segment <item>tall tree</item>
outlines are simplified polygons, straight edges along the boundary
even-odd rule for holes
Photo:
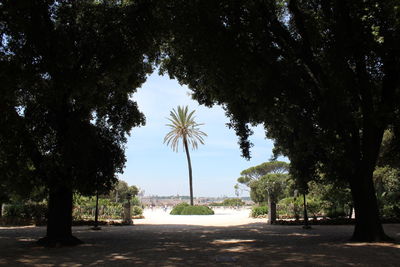
[[[280,161],[272,161],[270,162],[266,162],[242,171],[241,174],[242,176],[237,179],[238,183],[248,186],[250,189],[250,193],[252,200],[258,203],[264,202],[268,202],[268,223],[273,224],[276,220],[276,203],[277,203],[287,184],[289,167],[288,163]]]
[[[204,124],[200,124],[195,121],[194,110],[190,112],[188,106],[184,107],[177,106],[177,110],[173,109],[170,113],[170,118],[168,118],[171,124],[167,124],[171,131],[167,133],[164,139],[164,143],[171,146],[174,151],[178,152],[179,143],[180,139],[186,153],[188,165],[189,175],[190,199],[190,204],[193,205],[193,196],[192,173],[192,169],[189,148],[190,145],[195,150],[198,146],[198,141],[200,144],[204,144],[204,137],[208,135],[200,130],[199,126]]]
[[[126,201],[129,197],[129,195],[131,199],[138,195],[139,191],[138,187],[133,185],[129,187],[128,183],[122,180],[119,180],[112,191],[109,193],[107,197],[111,200],[115,201],[116,202],[126,202]]]
[[[380,220],[372,178],[384,130],[390,127],[399,130],[400,120],[400,21],[398,1],[339,1],[333,0],[233,1],[229,0],[213,1],[189,1],[177,0],[166,3],[165,13],[173,9],[174,15],[169,14],[170,37],[165,48],[165,58],[162,69],[194,90],[194,97],[202,104],[211,105],[215,103],[222,104],[231,120],[231,125],[239,136],[244,156],[250,157],[248,136],[252,133],[247,124],[264,124],[268,137],[275,140],[276,151],[289,157],[296,178],[307,181],[324,172],[328,178],[347,181],[350,186],[355,209],[356,223],[353,235],[354,240],[370,241],[386,239]]]
[[[125,161],[124,150],[127,135],[133,127],[144,124],[144,117],[130,97],[145,80],[147,74],[152,71],[152,63],[158,50],[152,32],[153,24],[147,23],[153,11],[149,1],[58,1],[48,0],[22,1],[2,1],[0,8],[1,19],[0,72],[2,87],[0,94],[0,170],[7,170],[0,174],[3,181],[17,180],[28,186],[32,181],[47,188],[49,193],[48,200],[49,209],[46,236],[40,243],[47,245],[63,244],[70,245],[80,242],[71,233],[72,213],[72,196],[74,191],[85,194],[93,194],[97,189],[108,190],[117,180],[115,173],[123,171]]]

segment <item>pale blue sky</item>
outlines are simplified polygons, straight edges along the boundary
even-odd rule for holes
[[[250,138],[254,145],[251,150],[252,158],[249,162],[241,157],[241,152],[234,131],[226,126],[228,121],[222,108],[218,106],[211,108],[201,106],[188,95],[189,90],[186,86],[182,86],[175,80],[171,80],[166,76],[159,76],[156,71],[150,76],[145,84],[133,95],[133,99],[138,103],[139,109],[146,115],[146,125],[142,127],[133,129],[127,143],[126,153],[127,159],[125,171],[120,177],[131,185],[136,185],[145,191],[145,195],[189,195],[187,160],[185,154],[182,149],[177,153],[163,143],[163,139],[168,130],[166,117],[168,117],[171,110],[179,105],[188,105],[191,110],[195,109],[196,121],[205,124],[200,128],[209,135],[205,141],[205,145],[200,145],[198,149],[190,151],[192,160],[194,197],[207,196],[216,197],[225,195],[230,197],[235,195],[234,186],[242,170],[266,161],[270,158],[273,145],[270,140],[266,140],[263,128],[259,126],[254,129],[254,135]],[[240,196],[249,196],[246,191]]]

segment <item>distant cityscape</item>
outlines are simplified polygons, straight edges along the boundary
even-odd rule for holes
[[[187,196],[174,195],[168,196],[159,196],[155,195],[153,196],[139,196],[141,203],[145,206],[173,206],[180,203],[185,202],[189,203],[191,197]],[[255,203],[248,197],[231,197],[224,196],[220,197],[194,197],[194,203],[198,205],[208,205],[214,203],[222,203],[225,199],[234,198],[238,198],[242,200],[247,205],[252,205]]]

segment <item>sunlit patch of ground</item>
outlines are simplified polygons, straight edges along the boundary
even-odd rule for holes
[[[345,243],[346,246],[357,247],[367,246],[374,247],[384,247],[400,249],[400,244],[391,243],[383,242],[379,242],[369,243],[361,242],[359,243]],[[399,264],[400,266],[400,261]],[[400,251],[399,252],[400,254]]]
[[[0,226],[0,230],[5,229],[9,230],[16,229],[24,229],[35,228],[35,226],[33,225],[29,225],[27,226],[10,226],[4,227],[6,226]]]
[[[254,242],[257,240],[250,240],[234,239],[224,239],[220,240],[215,240],[210,243],[215,244],[230,244],[245,243]]]
[[[250,212],[251,212],[250,208],[243,208],[235,209],[216,207],[218,208],[214,208],[215,214],[213,215],[169,215],[170,209],[166,211],[162,209],[145,209],[144,214],[144,219],[135,220],[135,224],[153,224],[168,225],[172,224],[189,225],[216,226],[229,226],[242,225],[252,223],[266,222],[266,218],[250,218]]]

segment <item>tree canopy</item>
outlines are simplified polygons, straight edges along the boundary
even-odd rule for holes
[[[287,174],[274,173],[270,173],[263,176],[259,179],[253,181],[248,184],[251,189],[251,197],[254,202],[259,203],[267,202],[270,200],[277,202],[282,194],[285,190],[287,186],[288,180],[289,178]]]
[[[147,22],[152,13],[151,3],[146,1],[3,1],[0,7],[1,18],[0,75],[2,82],[2,89],[0,93],[0,159],[1,181],[15,180],[43,185],[49,189],[49,206],[48,237],[63,242],[71,233],[70,229],[72,202],[72,191],[89,194],[99,188],[110,189],[117,180],[115,173],[123,171],[125,161],[124,145],[132,127],[143,125],[145,121],[143,114],[139,112],[137,105],[130,97],[146,79],[146,75],[152,71],[152,63],[157,55],[158,49],[152,31],[154,25]]]
[[[238,178],[238,182],[243,184],[247,184],[252,180],[258,179],[263,176],[267,174],[279,174],[288,173],[289,171],[289,166],[290,166],[287,162],[279,161],[272,161],[268,162],[265,162],[259,165],[246,169],[241,172],[241,176],[242,177]]]
[[[250,196],[253,201],[260,204],[263,203],[268,202],[269,209],[268,215],[269,223],[273,223],[276,219],[276,204],[283,192],[287,189],[290,177],[288,174],[290,164],[280,161],[271,161],[243,170],[241,173],[242,176],[237,179],[238,183],[235,185],[235,189],[239,188],[240,183],[250,188]]]
[[[195,149],[198,147],[198,143],[204,144],[204,138],[208,135],[200,130],[199,126],[204,125],[201,123],[197,123],[194,116],[195,110],[189,112],[188,106],[183,107],[178,106],[176,110],[174,108],[170,113],[170,117],[166,119],[168,119],[170,123],[166,125],[170,128],[170,132],[168,132],[164,139],[164,143],[171,146],[174,151],[178,152],[179,142],[181,141],[184,148],[188,145]]]
[[[119,180],[112,191],[109,193],[108,198],[116,202],[124,202],[128,200],[132,200],[135,196],[137,196],[139,192],[139,188],[135,185],[129,186],[127,182],[120,180]]]
[[[399,86],[400,58],[400,21],[398,1],[302,1],[298,0],[282,1],[173,1],[166,10],[173,10],[170,21],[171,36],[165,51],[166,56],[161,69],[193,90],[195,99],[206,105],[222,104],[231,120],[231,125],[237,133],[245,157],[250,157],[248,136],[252,133],[248,124],[264,124],[268,137],[275,140],[275,152],[290,157],[292,175],[305,183],[324,172],[329,178],[346,180],[350,184],[356,213],[356,225],[353,238],[359,240],[378,240],[386,238],[380,224],[372,178],[384,130],[390,127],[399,128],[400,90]]]
[[[144,124],[144,117],[130,97],[144,81],[154,62],[161,63],[160,70],[193,89],[193,97],[205,105],[221,104],[231,121],[229,125],[236,131],[244,157],[250,158],[250,125],[264,124],[267,136],[275,141],[275,155],[286,155],[291,161],[290,173],[304,185],[323,174],[328,179],[346,181],[350,186],[356,214],[356,224],[353,239],[370,241],[387,239],[381,226],[373,181],[373,175],[385,130],[391,130],[390,146],[397,153],[400,141],[400,5],[397,0],[379,1],[294,0],[240,1],[227,0],[215,1],[181,0],[165,1],[97,1],[93,0],[77,1],[16,1],[6,0],[0,4],[0,77],[2,81],[0,96],[0,186],[6,187],[21,184],[44,186],[49,190],[49,216],[48,235],[56,239],[71,235],[70,228],[73,190],[88,194],[99,188],[110,188],[117,181],[115,173],[122,172],[125,161],[124,144],[131,128]]]

